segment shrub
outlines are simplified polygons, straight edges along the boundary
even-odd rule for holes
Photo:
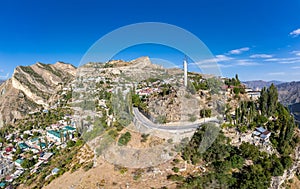
[[[94,164],[92,160],[91,162],[90,162],[83,167],[83,170],[86,171],[87,171],[92,168]]]
[[[179,168],[177,167],[173,167],[172,170],[176,173],[180,172],[179,171]]]
[[[146,142],[148,138],[149,134],[142,134],[141,137],[142,137],[141,142]]]
[[[122,134],[118,141],[118,145],[121,146],[127,145],[127,144],[130,140],[131,139],[131,135],[130,132],[126,132],[125,134]]]

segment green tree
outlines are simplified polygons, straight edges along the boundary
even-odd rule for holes
[[[234,168],[239,168],[239,169],[243,167],[244,161],[245,161],[244,158],[239,155],[235,154],[229,158],[230,162],[231,162],[231,166]]]
[[[268,116],[270,116],[274,114],[276,110],[277,106],[278,98],[278,93],[277,89],[274,85],[273,83],[272,83],[268,90],[268,94],[267,107],[268,107],[267,110],[268,110],[267,112]]]
[[[239,79],[238,74],[236,74],[235,77],[235,81],[234,86],[239,86],[241,83]]]
[[[259,149],[255,146],[249,143],[247,143],[243,142],[240,146],[241,154],[244,158],[248,159],[252,159],[253,161],[257,161],[260,155]]]
[[[261,115],[263,115],[263,116],[267,115],[267,108],[268,98],[268,94],[266,88],[264,87],[261,91],[261,93],[259,99],[259,107],[261,111]]]
[[[41,139],[39,138],[38,137],[39,148],[40,146],[40,151],[43,151]]]
[[[210,90],[211,94],[219,94],[219,92],[221,89],[221,82],[218,78],[212,77],[214,78],[208,78],[207,81],[207,85]]]
[[[24,159],[21,165],[23,168],[27,168],[27,169],[33,166],[35,163],[34,159]]]

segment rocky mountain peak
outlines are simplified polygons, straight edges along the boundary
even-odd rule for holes
[[[131,63],[135,64],[139,63],[143,63],[147,65],[150,65],[151,63],[150,58],[147,56],[143,56],[141,57],[140,57],[134,60],[130,61]]]

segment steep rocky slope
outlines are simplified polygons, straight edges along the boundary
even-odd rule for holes
[[[60,89],[68,83],[74,78],[76,72],[76,68],[70,64],[59,62],[52,65],[48,64],[43,64],[39,62],[35,64],[30,66],[19,66],[15,69],[13,74],[11,78],[3,83],[0,87],[0,128],[5,124],[12,123],[15,119],[19,119],[31,111],[34,111],[41,107],[48,108],[48,99],[52,96],[56,94],[59,89]]]
[[[279,96],[279,100],[284,104],[289,105],[287,104],[299,103],[300,101],[300,81],[296,82],[292,82],[284,83],[277,85]]]
[[[300,125],[300,103],[294,103],[296,104],[289,105],[289,108],[291,112],[292,112],[297,123]]]

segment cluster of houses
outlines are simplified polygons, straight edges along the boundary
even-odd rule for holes
[[[1,154],[0,157],[0,179],[3,179],[6,175],[6,173],[9,173],[13,171],[14,167],[14,166],[13,162],[9,159],[4,158]]]
[[[146,81],[138,83],[137,85],[136,94],[138,94],[140,96],[148,96],[154,93],[158,93],[162,92],[162,88],[161,86],[165,84],[169,84],[176,85],[177,81],[175,78],[167,78],[169,79],[159,80],[155,81],[151,83],[152,82],[146,82]]]
[[[269,139],[271,135],[271,132],[266,129],[262,127],[258,127],[255,129],[256,130],[252,132],[252,136],[254,139],[255,143],[260,142],[264,144],[265,144],[270,141],[269,140]]]
[[[232,139],[231,144],[235,146],[238,146],[245,142],[252,144],[259,147],[260,149],[268,153],[269,154],[275,153],[276,151],[273,147],[270,141],[271,132],[262,126],[255,128],[255,130],[253,131],[241,134],[240,135],[237,131],[235,134],[231,133],[228,134],[232,136]]]
[[[260,96],[260,91],[258,90],[254,90],[250,88],[245,88],[245,91],[248,97],[249,98],[253,100],[257,100]]]
[[[50,148],[55,145],[62,148],[66,147],[66,141],[71,140],[76,140],[73,132],[76,132],[75,123],[67,124],[66,118],[71,116],[66,114],[65,119],[56,124],[51,125],[44,130],[40,129],[36,130],[36,129],[25,131],[24,130],[23,134],[13,133],[9,134],[4,138],[11,143],[4,146],[0,143],[0,147],[3,149],[0,152],[0,188],[3,188],[9,183],[23,174],[25,169],[22,167],[24,161],[27,157],[26,152],[32,153],[35,160],[36,164],[30,168],[30,174],[37,172],[42,164],[47,163],[53,155]]]
[[[55,143],[59,144],[63,142],[74,138],[74,133],[76,130],[76,128],[70,126],[66,126],[60,129],[55,130],[51,129],[52,130],[47,130],[47,138],[51,141],[55,142]]]
[[[138,89],[137,88],[136,93],[140,96],[149,96],[149,95],[157,92],[157,93],[161,91],[159,88],[155,88],[145,87],[146,88]]]
[[[258,90],[254,90],[251,88],[247,88],[246,86],[245,91],[245,92],[249,99],[256,100],[260,97],[260,91]],[[226,85],[223,85],[222,88],[223,91],[226,91],[223,93],[227,96],[231,96],[233,92],[233,89],[236,87],[231,85],[230,86]]]
[[[0,158],[0,180],[2,180],[2,182],[0,182],[0,188],[2,188],[6,186],[6,182],[11,182],[18,177],[23,174],[24,170],[21,166],[17,166],[17,162],[22,163],[20,160],[13,161],[13,155],[16,151],[16,149],[14,147],[10,146],[9,147],[5,147],[3,151],[1,151]]]

